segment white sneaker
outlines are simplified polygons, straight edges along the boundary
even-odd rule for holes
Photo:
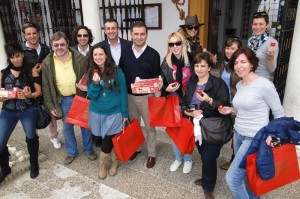
[[[59,138],[54,138],[49,140],[53,143],[54,148],[57,149],[61,148],[61,144],[58,139]]]
[[[175,171],[177,170],[182,163],[182,162],[175,160],[170,167],[170,171],[174,172]]]
[[[183,173],[187,174],[188,173],[191,171],[192,167],[192,161],[185,161],[184,164],[183,169]]]

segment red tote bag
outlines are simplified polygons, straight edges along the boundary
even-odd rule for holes
[[[172,140],[181,152],[183,154],[191,154],[193,151],[195,146],[194,127],[193,123],[186,118],[181,118],[181,127],[167,127],[166,130],[167,133]]]
[[[90,102],[91,101],[86,98],[81,97],[77,95],[75,95],[71,106],[68,114],[66,118],[66,122],[82,127],[89,129],[90,129],[88,125],[88,115],[90,103]]]
[[[112,141],[115,149],[115,151],[119,160],[123,162],[127,162],[137,149],[143,144],[145,139],[140,126],[139,122],[135,119],[133,119],[128,126],[126,126],[123,130],[113,137]]]
[[[262,180],[260,177],[258,172],[256,168],[256,161],[257,153],[252,154],[247,156],[246,172],[249,186],[251,190],[256,196],[260,196],[275,189],[300,179],[300,176],[297,156],[296,152],[295,145],[291,144],[284,144],[274,148],[272,148],[274,156],[275,170],[275,177],[271,179],[267,180]]]
[[[171,95],[166,98],[167,97],[149,97],[148,100],[149,124],[151,126],[173,127],[177,127],[181,126],[181,121],[180,123],[181,115],[179,104],[178,96],[174,95]]]

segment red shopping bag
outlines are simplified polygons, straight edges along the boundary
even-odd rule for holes
[[[135,119],[133,119],[128,126],[126,126],[123,130],[113,137],[112,141],[115,149],[115,151],[119,160],[123,162],[127,162],[137,149],[143,144],[145,139],[140,126],[139,122]]]
[[[267,180],[262,180],[260,177],[256,167],[256,161],[257,153],[252,154],[247,156],[246,170],[249,187],[255,195],[260,196],[268,192],[297,180],[300,179],[300,176],[297,156],[296,152],[295,145],[291,144],[284,144],[274,148],[272,148],[274,157],[275,169],[275,177],[271,179]]]
[[[181,118],[181,114],[179,104],[178,96],[174,95],[171,95],[166,98],[167,97],[149,97],[148,100],[149,124],[151,126],[173,127],[177,127],[181,126],[180,120]]]
[[[68,114],[66,118],[66,122],[79,126],[89,129],[90,129],[88,125],[88,114],[89,110],[90,100],[87,99],[79,96],[77,95],[75,95],[71,106]]]
[[[191,154],[193,151],[195,146],[194,127],[193,123],[186,118],[181,118],[181,127],[167,127],[166,130],[167,133],[181,152],[183,154]]]

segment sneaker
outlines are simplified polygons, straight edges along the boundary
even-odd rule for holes
[[[170,171],[172,171],[173,172],[177,170],[182,163],[183,162],[181,162],[177,160],[175,160],[170,167]]]
[[[183,173],[187,174],[188,173],[191,171],[192,167],[192,161],[185,161],[184,164],[183,169]]]
[[[97,159],[97,156],[95,152],[90,152],[92,153],[86,154],[86,155],[89,160],[93,161]]]
[[[59,138],[54,138],[49,140],[53,143],[54,148],[57,149],[61,148],[61,144],[58,139]]]

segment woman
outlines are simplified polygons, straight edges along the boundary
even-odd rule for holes
[[[275,71],[277,64],[277,58],[279,49],[278,44],[278,42],[268,34],[267,29],[269,25],[269,18],[266,12],[258,12],[253,14],[252,25],[252,37],[249,38],[248,43],[248,47],[252,49],[256,54],[259,60],[258,65],[258,67],[255,73],[270,80],[270,74]]]
[[[163,80],[162,93],[163,96],[166,96],[170,94],[178,96],[181,103],[183,97],[186,90],[187,84],[189,80],[191,75],[190,68],[190,62],[184,37],[178,32],[172,32],[168,37],[168,46],[169,46],[167,55],[164,59],[161,65],[162,75]],[[189,173],[192,168],[192,154],[183,155],[175,144],[172,141],[173,152],[175,156],[175,160],[170,167],[170,171],[176,171],[184,160],[183,173]]]
[[[7,175],[11,173],[11,169],[9,166],[9,154],[7,144],[10,136],[18,122],[20,120],[26,135],[27,146],[30,157],[30,178],[36,178],[39,174],[38,156],[39,146],[39,141],[36,132],[36,128],[37,110],[35,104],[35,98],[39,97],[42,93],[39,78],[39,74],[35,68],[29,71],[29,67],[23,65],[24,53],[21,46],[16,43],[9,43],[4,46],[8,60],[8,66],[2,70],[0,76],[1,88],[9,91],[18,90],[24,95],[21,99],[2,97],[0,98],[0,102],[3,102],[2,109],[0,113],[0,126],[1,130],[0,137],[0,165],[1,169],[0,176],[0,183],[4,180]]]
[[[89,125],[94,136],[102,136],[102,140],[99,169],[99,178],[105,179],[107,175],[107,168],[111,159],[112,164],[108,172],[112,177],[117,173],[118,161],[115,151],[113,148],[112,138],[121,131],[123,125],[122,124],[127,121],[128,115],[127,90],[124,74],[119,68],[115,66],[114,62],[111,56],[108,56],[106,49],[102,46],[95,45],[97,46],[92,47],[88,65],[87,73],[88,77],[87,83],[88,87],[88,97],[90,98]]]
[[[273,83],[265,78],[259,76],[255,71],[258,66],[258,59],[253,51],[249,48],[243,48],[237,50],[233,55],[229,63],[229,67],[233,69],[242,80],[236,85],[237,91],[233,100],[232,107],[225,106],[218,111],[223,114],[230,114],[232,113],[236,115],[234,127],[234,145],[235,157],[229,169],[226,174],[226,180],[234,198],[236,199],[253,198],[258,198],[248,189],[245,169],[238,167],[241,161],[248,149],[251,143],[253,138],[260,129],[268,124],[269,120],[269,114],[270,108],[275,118],[278,118],[284,116],[284,111],[281,105],[280,100]],[[242,183],[244,181],[246,188],[246,190]]]
[[[206,118],[211,117],[219,117],[221,116],[218,110],[218,105],[229,106],[229,94],[228,89],[225,82],[220,78],[215,77],[210,74],[211,68],[213,64],[209,54],[205,52],[196,54],[192,62],[193,68],[195,75],[191,77],[187,89],[186,94],[184,98],[185,106],[183,108],[186,115],[194,118],[198,118],[202,116]],[[210,144],[200,138],[200,139],[195,143],[201,156],[202,164],[202,179],[195,180],[195,184],[200,185],[204,188],[205,198],[214,198],[213,193],[215,186],[217,178],[217,159],[220,153],[220,151],[223,145],[221,144]],[[202,94],[197,93],[198,90],[202,90]],[[196,110],[192,111],[194,107]]]
[[[225,42],[225,47],[222,52],[222,57],[223,59],[221,63],[220,70],[221,77],[226,83],[229,90],[230,102],[231,103],[234,96],[236,92],[236,85],[240,79],[236,74],[234,71],[229,68],[228,63],[231,58],[233,53],[238,49],[242,48],[242,44],[240,40],[236,37],[231,37],[233,38],[228,38]],[[234,158],[234,151],[233,153],[230,162],[224,163],[226,164],[221,165],[221,168],[227,171],[229,167]]]

